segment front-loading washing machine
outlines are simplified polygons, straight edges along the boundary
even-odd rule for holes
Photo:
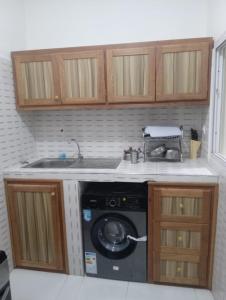
[[[89,183],[86,188],[82,196],[82,219],[83,239],[84,261],[85,273],[89,276],[111,279],[142,282],[146,282],[147,274],[147,193],[147,183],[115,183]]]

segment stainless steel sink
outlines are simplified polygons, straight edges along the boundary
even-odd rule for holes
[[[116,169],[118,166],[121,160],[117,158],[83,158],[82,160],[76,159],[66,159],[62,160],[54,158],[46,158],[39,160],[25,166],[24,168],[63,168],[94,169]]]
[[[75,162],[75,159],[66,159],[62,160],[58,159],[45,158],[34,162],[30,164],[25,166],[25,168],[67,168]]]
[[[118,166],[121,160],[122,159],[112,158],[84,158],[81,160],[77,160],[69,167],[72,168],[80,168],[85,169],[83,168],[94,169],[116,169]]]

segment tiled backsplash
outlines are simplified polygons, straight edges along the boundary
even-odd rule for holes
[[[28,159],[31,154],[35,152],[35,144],[33,136],[31,132],[32,113],[18,113],[15,108],[15,100],[13,84],[12,71],[11,63],[6,59],[0,58],[0,249],[5,250],[10,256],[10,243],[5,199],[4,196],[3,181],[2,174],[3,170],[21,160]]]
[[[79,141],[82,152],[85,156],[105,156],[103,157],[112,156],[117,157],[122,156],[122,151],[130,146],[137,147],[142,146],[143,142],[142,135],[142,128],[147,125],[183,125],[184,131],[184,139],[183,148],[186,157],[189,152],[190,128],[192,127],[198,130],[199,134],[202,135],[202,128],[207,116],[207,107],[203,106],[188,106],[185,107],[133,109],[108,110],[104,109],[98,110],[53,111],[35,112],[33,125],[33,130],[36,142],[36,148],[39,156],[49,157],[56,157],[62,152],[66,152],[67,156],[72,156],[75,152],[75,145],[67,143],[71,138],[75,138]]]

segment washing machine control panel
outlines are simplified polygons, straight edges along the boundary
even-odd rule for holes
[[[141,204],[141,199],[138,198],[140,197],[124,196],[110,196],[112,197],[107,197],[105,201],[105,207],[108,208],[116,208],[127,209],[125,208],[133,209],[140,208]]]

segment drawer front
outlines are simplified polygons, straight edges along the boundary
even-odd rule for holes
[[[171,188],[154,188],[154,219],[156,220],[175,221],[201,223],[209,223],[210,207],[211,191],[207,190],[197,189]]]
[[[207,225],[186,224],[182,223],[164,222],[154,222],[154,235],[155,233],[154,247],[155,251],[165,252],[166,253],[189,254],[194,254],[199,255],[201,254],[207,256],[208,251],[208,247],[209,233],[208,235],[209,226]]]
[[[179,256],[174,254],[170,255],[171,254],[162,254],[158,255],[154,255],[155,259],[154,281],[158,282],[167,283],[171,283],[188,285],[195,286],[206,286],[207,275],[207,259],[202,259],[198,256],[192,255],[194,256],[184,255]]]

